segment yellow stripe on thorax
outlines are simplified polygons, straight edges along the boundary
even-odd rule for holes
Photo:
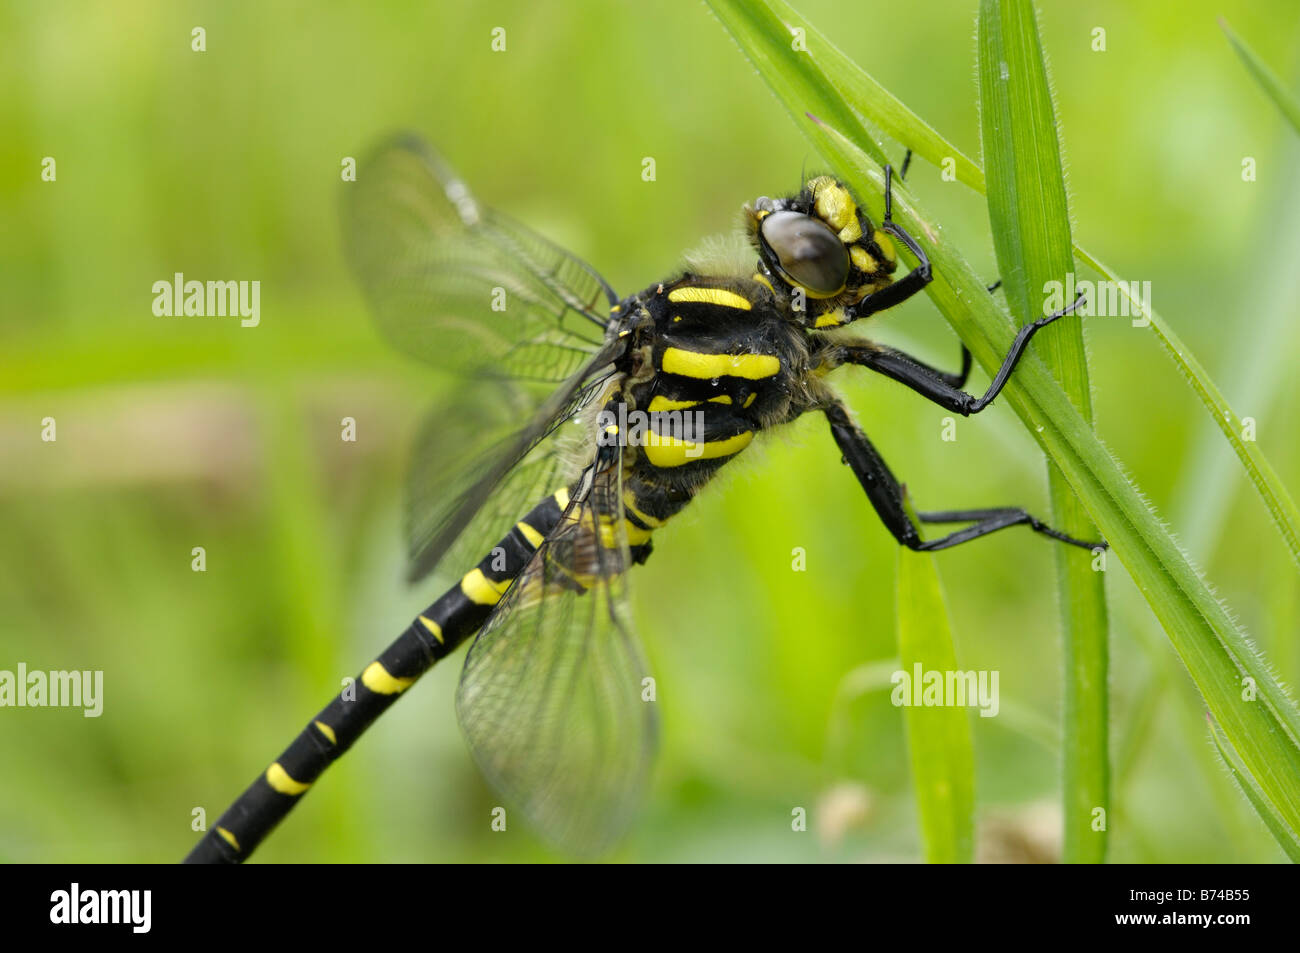
[[[361,679],[363,685],[376,694],[388,695],[403,692],[415,682],[415,678],[401,678],[391,675],[380,662],[374,661],[363,671]]]
[[[304,783],[297,781],[291,777],[279,762],[275,762],[267,769],[266,778],[272,789],[282,794],[294,796],[302,794],[310,787],[310,783]]]
[[[860,270],[866,274],[871,275],[877,271],[879,266],[878,262],[861,246],[855,245],[850,250],[850,257],[853,264]]]
[[[665,397],[661,395],[655,395],[650,402],[648,409],[650,413],[663,412],[668,412],[687,409],[699,406],[705,401],[695,400],[678,400]],[[728,405],[733,404],[730,395],[724,394],[709,398],[707,402]]]
[[[828,176],[820,176],[806,183],[814,194],[814,209],[817,215],[836,231],[843,229],[856,221],[857,206],[848,190],[834,179]]]
[[[873,233],[873,239],[883,254],[887,262],[891,265],[895,264],[897,260],[897,256],[892,239],[884,231],[878,230]]]
[[[336,734],[333,728],[322,721],[317,720],[312,722],[319,732],[332,744],[337,744]]]
[[[694,461],[734,455],[744,449],[752,441],[753,431],[745,431],[727,439],[698,443],[665,436],[659,436],[643,448],[648,461],[655,467],[666,468],[681,466]]]
[[[666,521],[649,515],[644,512],[637,506],[635,494],[630,490],[625,490],[623,494],[623,501],[625,509],[632,513],[640,521],[653,528],[662,527]]]
[[[725,376],[738,377],[748,379],[760,379],[776,375],[780,369],[780,361],[775,355],[757,354],[708,354],[670,347],[664,350],[662,365],[663,372],[700,379],[711,380]]]
[[[752,306],[751,301],[736,293],[727,289],[691,286],[676,288],[668,293],[669,302],[686,302],[705,303],[742,310],[751,310]]]
[[[702,402],[698,400],[677,400],[664,397],[656,394],[651,400],[648,409],[650,413],[665,412],[686,409],[699,406]]]

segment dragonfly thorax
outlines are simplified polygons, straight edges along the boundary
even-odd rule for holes
[[[784,317],[770,286],[754,278],[688,275],[651,287],[620,306],[647,314],[653,322],[630,349],[625,369],[624,407],[646,416],[645,427],[620,431],[626,442],[625,461],[635,504],[653,519],[664,520],[679,510],[722,466],[745,449],[757,433],[797,415],[794,397],[808,368],[807,332]]]

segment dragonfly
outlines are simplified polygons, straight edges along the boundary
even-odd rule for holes
[[[694,268],[621,298],[593,267],[513,219],[481,204],[438,152],[414,135],[402,135],[381,146],[347,188],[344,219],[346,252],[380,328],[397,347],[454,375],[452,393],[422,427],[412,461],[407,519],[411,580],[443,577],[448,588],[314,718],[201,838],[187,862],[242,863],[344,752],[431,667],[470,641],[455,697],[459,725],[484,776],[545,840],[574,855],[599,855],[618,843],[635,822],[648,786],[659,731],[648,668],[628,611],[630,569],[650,557],[655,535],[757,437],[811,412],[823,414],[839,451],[884,525],[902,546],[936,552],[1019,524],[1066,544],[1093,549],[1106,544],[1074,539],[1015,506],[908,513],[901,486],[827,377],[847,365],[879,372],[953,413],[976,415],[998,396],[1035,333],[1072,311],[1073,305],[1022,326],[983,396],[965,391],[972,355],[963,345],[959,372],[943,372],[893,347],[833,332],[907,300],[932,279],[925,250],[892,219],[892,170],[886,166],[884,219],[876,226],[847,186],[830,175],[813,175],[785,198],[759,197],[744,207],[745,267]],[[899,245],[916,263],[898,279]],[[932,524],[962,525],[939,536],[922,534]]]

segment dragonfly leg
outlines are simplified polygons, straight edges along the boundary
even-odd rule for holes
[[[998,396],[1021,359],[1033,335],[1044,327],[1073,311],[1081,301],[1081,296],[1067,307],[1021,327],[985,394],[978,397],[961,389],[969,368],[970,355],[963,346],[963,373],[951,375],[940,372],[904,352],[882,345],[845,345],[829,349],[825,360],[833,367],[842,364],[853,364],[874,370],[907,386],[932,402],[953,412],[966,416],[982,411]]]
[[[892,220],[892,167],[887,165],[885,169],[886,179],[885,196],[885,215],[880,227],[882,231],[892,236],[908,248],[918,261],[917,266],[901,279],[865,297],[860,301],[843,309],[843,324],[858,320],[901,303],[920,291],[932,280],[931,265],[927,255],[914,238]]]
[[[949,548],[1012,526],[1026,525],[1036,532],[1068,544],[1091,550],[1107,547],[1106,543],[1079,540],[1050,527],[1020,507],[1004,507],[968,510],[938,511],[918,513],[917,520],[923,523],[972,522],[970,526],[931,540],[922,539],[919,528],[908,514],[904,504],[904,489],[870,441],[851,419],[845,407],[837,402],[824,408],[836,442],[883,523],[900,544],[917,551],[935,551]]]
[[[913,156],[913,150],[909,147],[906,151],[898,176],[900,181],[904,181],[911,164]],[[1002,284],[1001,279],[997,279],[993,284],[987,286],[987,291],[991,293],[995,292]]]

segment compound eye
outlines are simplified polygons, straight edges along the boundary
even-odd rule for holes
[[[794,211],[779,211],[764,217],[761,223],[762,237],[775,256],[784,277],[792,283],[802,286],[815,297],[831,297],[842,291],[848,278],[850,264],[847,250],[834,231],[818,219]]]

